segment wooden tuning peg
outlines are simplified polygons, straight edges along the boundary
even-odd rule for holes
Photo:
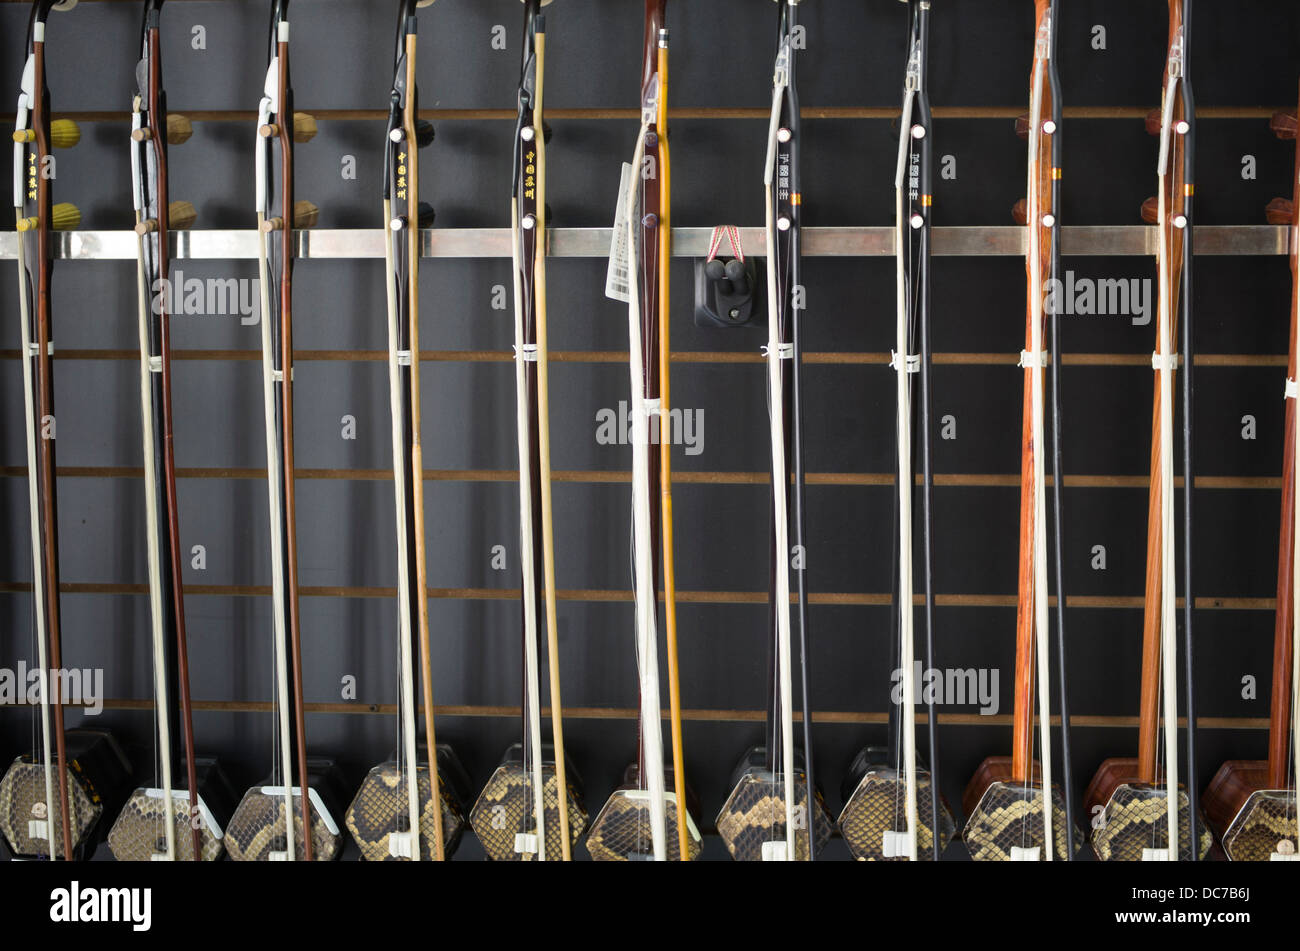
[[[1270,127],[1278,138],[1284,140],[1293,140],[1297,138],[1297,114],[1295,110],[1274,113],[1270,122]]]
[[[57,119],[52,121],[50,125],[51,145],[56,148],[72,148],[79,143],[81,136],[79,126],[75,121],[68,119]]]
[[[293,119],[293,137],[295,142],[302,143],[311,141],[317,135],[318,129],[317,122],[313,115],[302,112],[295,112]]]
[[[1020,225],[1027,225],[1028,221],[1027,203],[1027,199],[1021,199],[1013,205],[1012,214],[1013,220]]]
[[[308,229],[313,227],[317,224],[319,216],[319,207],[309,201],[299,200],[294,203],[294,229]]]
[[[1148,134],[1154,136],[1160,136],[1163,122],[1162,110],[1156,109],[1149,112],[1145,119],[1145,128]]]
[[[1016,117],[1015,123],[1015,133],[1021,139],[1027,141],[1029,136],[1030,120],[1028,113]]]
[[[1266,207],[1266,219],[1270,225],[1292,225],[1295,221],[1295,209],[1292,201],[1281,197],[1271,200]]]
[[[52,212],[52,225],[55,230],[74,230],[80,226],[82,218],[80,210],[73,203],[61,202],[53,205]]]
[[[420,119],[416,123],[416,140],[417,148],[423,148],[432,144],[435,139],[435,128],[432,122],[428,120]]]
[[[178,114],[168,114],[166,124],[167,128],[166,132],[168,144],[179,145],[184,143],[190,139],[193,133],[192,123],[186,116]]]
[[[1144,222],[1151,225],[1155,225],[1159,223],[1159,205],[1157,196],[1152,196],[1144,201],[1141,207],[1141,217]]]
[[[50,123],[50,145],[55,148],[71,148],[78,144],[81,136],[79,127],[75,121],[67,119],[56,119]],[[12,138],[15,143],[22,144],[33,143],[36,139],[36,131],[30,127],[12,132]]]
[[[190,230],[194,225],[197,218],[197,212],[194,205],[187,201],[171,201],[169,205],[169,225],[174,230]]]
[[[174,201],[169,203],[168,221],[169,227],[173,230],[188,230],[193,226],[197,218],[197,213],[192,203],[185,201]],[[160,226],[159,221],[153,217],[138,222],[134,229],[137,235],[142,236],[159,231]]]

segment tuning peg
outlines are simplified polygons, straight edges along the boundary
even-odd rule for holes
[[[173,230],[188,230],[192,228],[197,218],[197,212],[193,204],[187,201],[174,201],[169,203],[168,216],[169,227]],[[135,232],[142,236],[159,230],[159,223],[157,219],[151,218],[140,221],[135,227]]]
[[[295,229],[308,229],[316,226],[319,216],[319,208],[314,203],[304,200],[295,201],[293,220]]]
[[[1293,140],[1297,138],[1297,114],[1295,110],[1274,113],[1270,122],[1270,127],[1278,138],[1284,140]]]
[[[168,215],[170,227],[174,230],[190,230],[194,225],[197,218],[197,212],[194,205],[187,201],[171,201],[169,205]]]
[[[1020,225],[1026,225],[1028,222],[1027,203],[1027,199],[1019,199],[1012,208],[1012,216],[1015,222]]]
[[[67,119],[56,119],[50,123],[50,145],[55,148],[70,148],[76,146],[80,140],[80,129],[75,121]],[[33,143],[36,139],[35,129],[27,128],[12,132],[12,138],[15,143],[22,144]]]
[[[435,211],[431,204],[424,202],[420,202],[418,208],[418,224],[419,228],[424,229],[432,227],[435,220]]]
[[[417,148],[423,148],[433,143],[435,139],[435,127],[431,121],[422,119],[418,119],[415,123]]]
[[[1141,216],[1143,221],[1148,224],[1154,225],[1159,223],[1159,206],[1157,197],[1153,196],[1144,201],[1141,207]]]
[[[1271,200],[1266,207],[1266,219],[1270,225],[1289,225],[1295,222],[1295,209],[1292,201],[1281,197]]]
[[[51,145],[56,148],[70,148],[75,146],[79,143],[81,136],[79,126],[75,121],[68,119],[56,119],[50,123]]]
[[[316,119],[312,115],[302,112],[295,112],[293,119],[293,137],[295,142],[302,143],[309,142],[316,136],[318,129]]]
[[[192,123],[186,116],[178,114],[168,114],[166,123],[167,127],[166,133],[168,144],[179,145],[184,143],[190,139],[193,133]]]
[[[53,230],[73,230],[79,227],[81,223],[81,213],[75,204],[64,202],[53,204],[52,213]]]
[[[1023,140],[1028,140],[1030,125],[1030,119],[1028,113],[1016,117],[1015,123],[1015,132],[1017,136]]]

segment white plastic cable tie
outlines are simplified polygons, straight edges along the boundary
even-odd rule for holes
[[[652,418],[661,415],[661,411],[662,404],[659,398],[647,399],[643,401],[643,406],[647,417]]]
[[[162,365],[161,356],[150,356],[149,361],[149,369],[151,373],[162,373]]]
[[[1296,399],[1300,393],[1300,389],[1297,385],[1297,381],[1293,378],[1287,378],[1284,389],[1284,399]]]
[[[920,370],[920,355],[916,354],[906,355],[906,373],[918,373]],[[889,364],[890,367],[896,370],[899,368],[899,355],[897,351],[891,349],[891,358]]]
[[[794,353],[793,343],[778,343],[776,350],[776,355],[778,359],[793,359]],[[762,356],[767,358],[773,354],[770,345],[762,345],[761,350]]]
[[[411,366],[412,362],[412,352],[408,349],[397,351],[396,356],[397,362],[399,366]]]
[[[1154,370],[1176,370],[1178,366],[1179,360],[1177,353],[1163,355],[1158,352],[1153,352],[1152,357],[1152,366]]]
[[[1037,357],[1026,350],[1022,350],[1020,354],[1020,358],[1017,365],[1021,368],[1027,368],[1036,367],[1045,368],[1049,366],[1049,356],[1046,350],[1040,351]]]
[[[524,344],[522,347],[518,346],[513,347],[515,353],[516,359],[520,359],[526,362],[537,362],[539,358],[539,353],[537,344]]]

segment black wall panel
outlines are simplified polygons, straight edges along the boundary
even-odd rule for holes
[[[309,718],[311,748],[338,756],[354,783],[393,747],[394,719],[372,709],[395,701],[396,609],[382,263],[308,260],[296,269],[297,447],[307,701],[334,706]],[[511,283],[507,260],[437,260],[422,264],[425,431],[429,551],[441,738],[454,743],[478,787],[518,732],[517,506],[511,311],[492,309],[494,289]],[[888,701],[893,439],[893,262],[822,257],[805,263],[809,509],[817,760],[831,810],[839,809],[841,775],[858,746],[881,739]],[[1289,273],[1283,257],[1197,260],[1197,459],[1197,524],[1198,672],[1202,785],[1223,759],[1262,754],[1271,653]],[[704,413],[703,452],[674,456],[686,764],[708,828],[726,795],[731,763],[763,733],[767,566],[766,412],[759,332],[698,330],[692,322],[689,259],[673,267],[674,401]],[[978,718],[978,703],[949,708],[940,733],[944,790],[952,804],[983,757],[1008,751],[1012,679],[1024,295],[1022,260],[935,258],[935,410],[955,419],[956,439],[936,441],[937,664],[998,672],[998,715]],[[151,757],[151,696],[136,345],[134,264],[78,261],[55,267],[64,634],[69,665],[105,668],[106,723],[142,765]],[[206,568],[186,570],[195,698],[236,708],[200,710],[194,720],[200,747],[223,757],[238,788],[260,779],[270,763],[271,715],[238,707],[270,700],[270,584],[257,323],[230,315],[176,317],[175,401],[183,547],[205,546]],[[628,565],[629,449],[596,442],[597,413],[627,399],[626,310],[603,297],[604,261],[551,260],[552,407],[561,651],[568,744],[596,811],[634,752],[636,691]],[[1066,531],[1075,779],[1082,787],[1102,759],[1135,747],[1154,328],[1122,317],[1065,317]],[[672,108],[692,112],[672,122],[676,225],[759,224],[765,119],[725,114],[769,104],[775,6],[768,0],[670,0]],[[817,117],[821,109],[898,107],[906,8],[893,0],[810,0],[799,8],[810,42],[800,64],[806,225],[888,225],[893,218],[894,119]],[[1167,12],[1159,0],[1063,0],[1060,50],[1066,106],[1089,111],[1066,121],[1064,224],[1139,224],[1139,204],[1155,190],[1156,146],[1133,111],[1158,104]],[[1198,214],[1201,224],[1261,224],[1266,201],[1289,192],[1294,148],[1274,139],[1259,111],[1295,105],[1300,9],[1293,2],[1199,0],[1194,45],[1199,124]],[[937,155],[955,157],[957,178],[936,181],[937,225],[1006,225],[1025,184],[1024,152],[1010,121],[1027,99],[1033,23],[1029,0],[934,0],[931,79]],[[506,227],[520,13],[518,0],[444,0],[421,13],[421,105],[437,113],[438,141],[422,155],[422,181],[443,228]],[[394,4],[364,0],[294,0],[293,68],[298,108],[321,116],[319,137],[297,149],[298,194],[321,205],[321,228],[380,227],[378,195]],[[252,154],[269,4],[258,0],[173,0],[163,12],[165,76],[172,111],[198,114],[192,141],[171,151],[172,195],[196,203],[201,229],[253,227]],[[642,21],[637,0],[562,0],[549,7],[550,202],[556,227],[607,227],[634,136]],[[89,0],[49,21],[49,80],[55,110],[82,116],[83,143],[59,158],[56,199],[79,204],[86,229],[123,229],[132,222],[127,124],[139,26],[138,2]],[[0,667],[31,659],[30,565],[14,267],[0,269]],[[0,1],[0,82],[13,91],[20,72],[28,5]],[[1154,280],[1154,261],[1131,257],[1065,258],[1078,277]],[[0,709],[0,762],[30,745],[31,710]],[[254,278],[253,262],[180,261],[187,278]],[[506,546],[510,571],[492,570],[492,546]],[[345,675],[357,677],[357,699],[340,698]],[[357,439],[341,439],[342,417],[356,418]],[[1244,676],[1259,679],[1257,698],[1242,698]],[[1092,567],[1095,545],[1107,548],[1106,570]],[[356,158],[356,179],[340,175],[345,155]],[[1245,415],[1257,421],[1256,439],[1241,438]],[[1241,177],[1245,155],[1256,159],[1257,177]],[[491,48],[499,24],[508,48]]]

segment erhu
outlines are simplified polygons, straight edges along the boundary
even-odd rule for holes
[[[52,273],[56,230],[77,229],[81,214],[73,204],[52,202],[57,163],[51,149],[75,147],[81,134],[72,120],[52,119],[46,76],[46,22],[51,10],[72,10],[77,0],[38,0],[32,6],[14,130],[14,201],[19,281],[20,354],[22,358],[33,581],[33,636],[40,680],[39,719],[32,732],[40,737],[33,750],[14,759],[0,782],[0,831],[17,858],[89,859],[105,830],[103,816],[119,808],[129,789],[131,767],[113,737],[107,731],[84,728],[65,730],[64,704],[76,699],[64,697],[58,559],[53,361]]]
[[[897,590],[892,614],[895,658],[888,741],[884,749],[868,747],[858,753],[844,782],[845,802],[838,826],[853,856],[860,860],[938,860],[956,832],[947,804],[935,793],[938,777],[921,763],[916,744],[916,657],[913,564],[913,502],[915,475],[911,452],[914,438],[912,374],[919,375],[921,384],[920,443],[922,451],[922,580],[925,590],[925,668],[934,669],[931,511],[930,350],[930,274],[932,191],[931,114],[927,87],[930,8],[929,0],[909,0],[909,29],[896,178],[896,344],[892,365],[896,375],[897,426],[896,531]],[[930,759],[937,762],[937,720],[933,694],[927,698]],[[919,335],[920,352],[913,356]]]
[[[515,313],[516,413],[519,465],[521,596],[523,645],[523,740],[508,750],[469,814],[470,823],[490,859],[501,860],[570,860],[572,847],[585,829],[587,817],[576,778],[564,755],[560,688],[551,488],[546,290],[547,210],[545,199],[548,128],[543,119],[546,29],[542,8],[552,0],[526,0],[523,56],[513,148],[512,233]],[[553,743],[542,741],[539,624],[545,621]]]
[[[295,501],[292,304],[295,229],[312,227],[319,213],[311,202],[294,200],[294,143],[311,141],[317,131],[313,116],[295,111],[290,76],[288,0],[272,0],[267,71],[258,112],[255,160],[264,412],[267,456],[269,521],[271,533],[273,679],[275,683],[273,749],[269,778],[246,791],[226,830],[227,851],[234,860],[328,860],[340,854],[343,838],[336,820],[346,796],[339,770],[331,760],[307,756],[302,671]],[[275,144],[279,145],[279,176],[276,180]],[[303,797],[311,804],[304,816]]]
[[[419,118],[416,76],[418,25],[416,8],[429,6],[434,0],[399,0],[393,83],[387,127],[383,189],[389,345],[389,370],[398,562],[399,745],[392,759],[372,768],[348,809],[346,824],[366,860],[443,860],[452,854],[463,832],[464,773],[449,746],[436,743],[431,678],[432,673],[426,564],[419,369],[419,265],[422,249],[422,230],[433,224],[433,208],[419,201],[419,149],[433,143],[433,124]],[[425,735],[423,744],[418,743],[416,719],[416,659],[418,654]]]
[[[812,860],[834,831],[831,819],[815,783],[812,760],[807,631],[806,547],[804,543],[804,486],[800,374],[800,313],[804,305],[800,276],[799,110],[795,81],[795,52],[802,44],[796,13],[799,0],[779,0],[778,38],[764,175],[767,243],[768,342],[765,348],[771,445],[773,529],[771,559],[768,716],[765,744],[748,752],[740,762],[734,787],[719,814],[715,826],[733,858],[740,860]],[[791,570],[797,579],[797,615],[802,678],[803,756],[796,748],[793,712],[794,679],[791,634]]]
[[[1026,346],[1019,363],[1024,370],[1017,624],[1012,755],[986,758],[966,788],[962,804],[968,817],[963,839],[976,860],[1045,861],[1073,857],[1075,836],[1069,768],[1069,721],[1065,687],[1060,515],[1061,467],[1058,377],[1060,363],[1057,332],[1052,333],[1053,397],[1054,510],[1058,613],[1057,642],[1060,680],[1065,798],[1053,782],[1050,721],[1051,697],[1046,496],[1045,489],[1045,406],[1043,376],[1049,358],[1044,346],[1045,291],[1059,280],[1059,209],[1061,96],[1056,64],[1057,0],[1035,0],[1036,25],[1029,114],[1017,124],[1028,140],[1028,195],[1015,206],[1015,219],[1027,229],[1027,313]],[[1038,727],[1039,762],[1034,759],[1035,719]],[[1057,308],[1052,307],[1053,329],[1057,327]]]
[[[610,263],[609,295],[628,303],[633,461],[632,545],[634,573],[635,636],[640,694],[638,761],[626,769],[624,785],[613,793],[591,826],[586,845],[595,860],[678,860],[698,858],[703,845],[688,804],[682,752],[672,525],[669,389],[669,272],[671,256],[670,169],[667,136],[668,32],[665,25],[666,0],[646,0],[640,129],[631,166],[625,166]],[[661,721],[656,569],[657,555],[662,559],[665,632],[672,746],[672,770],[665,768]],[[651,501],[654,484],[659,483],[660,505],[657,513]],[[658,458],[650,450],[657,441]]]
[[[1176,861],[1197,859],[1207,854],[1212,840],[1194,811],[1192,800],[1179,782],[1177,625],[1176,594],[1176,527],[1174,519],[1174,378],[1179,358],[1176,345],[1179,305],[1189,319],[1191,302],[1192,100],[1187,64],[1190,0],[1169,0],[1169,39],[1161,109],[1148,118],[1148,128],[1159,136],[1158,195],[1144,203],[1143,217],[1158,228],[1157,262],[1159,295],[1154,406],[1138,753],[1137,758],[1110,758],[1103,762],[1084,796],[1085,808],[1093,827],[1092,845],[1099,858],[1108,860]],[[1184,498],[1189,501],[1192,491],[1192,461],[1188,443],[1183,453]],[[1182,364],[1190,369],[1190,332],[1185,318]],[[1185,584],[1190,578],[1190,532],[1183,543]],[[1190,430],[1190,392],[1184,390],[1184,427]],[[1194,736],[1193,711],[1188,709],[1189,752]],[[1194,765],[1189,755],[1186,774],[1194,779]],[[1189,612],[1192,599],[1189,587],[1184,593]],[[1190,650],[1190,626],[1184,632]],[[1185,699],[1191,698],[1189,681]]]
[[[1300,562],[1295,558],[1297,480],[1300,476],[1297,454],[1300,442],[1297,438],[1297,320],[1300,315],[1300,150],[1298,146],[1291,199],[1276,198],[1266,207],[1269,224],[1287,226],[1289,234],[1288,248],[1293,279],[1287,380],[1285,386],[1285,426],[1276,608],[1267,760],[1234,760],[1223,764],[1204,793],[1205,812],[1229,860],[1300,861],[1300,811],[1297,807],[1297,776],[1300,772],[1300,697],[1296,697],[1300,684],[1300,639],[1294,634],[1300,578]],[[1270,124],[1280,139],[1297,139],[1297,112],[1276,113]]]
[[[191,203],[169,200],[168,146],[186,143],[193,131],[186,116],[168,113],[162,74],[160,23],[163,0],[146,0],[143,9],[131,135],[131,161],[137,259],[137,304],[150,618],[153,667],[156,758],[152,786],[136,789],[114,824],[107,840],[117,860],[216,860],[221,854],[233,796],[218,763],[195,752],[183,590],[183,564],[173,446],[171,311],[176,296],[171,291],[170,240],[172,232],[191,228],[197,216]],[[179,735],[184,744],[183,778],[176,775],[174,749]]]

